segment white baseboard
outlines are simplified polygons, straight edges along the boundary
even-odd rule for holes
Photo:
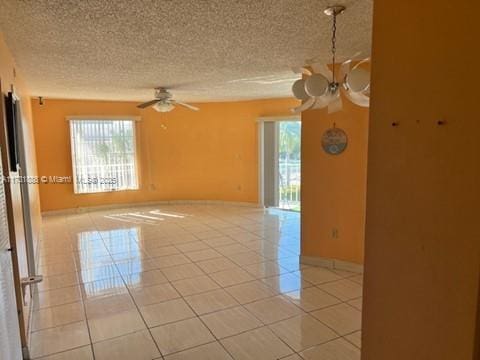
[[[363,273],[363,265],[351,262],[336,259],[319,257],[304,256],[300,256],[300,260],[301,264],[317,266],[333,269],[353,272],[356,273]]]
[[[45,211],[41,211],[43,217],[59,215],[64,215],[85,213],[103,210],[128,208],[167,205],[214,205],[235,206],[242,207],[262,208],[264,207],[256,203],[213,200],[170,200],[168,201],[138,202],[118,204],[104,205],[100,205],[88,207],[81,207],[65,209]]]

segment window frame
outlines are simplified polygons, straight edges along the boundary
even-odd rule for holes
[[[70,152],[72,171],[72,178],[74,195],[83,195],[100,194],[116,192],[136,191],[140,190],[140,180],[138,156],[137,135],[137,122],[141,121],[141,117],[128,115],[124,116],[108,116],[102,115],[98,116],[86,115],[88,116],[77,115],[72,116],[67,116],[66,119],[68,123],[69,130]],[[78,191],[76,171],[75,153],[74,144],[72,140],[72,121],[131,121],[132,123],[133,134],[134,164],[136,183],[136,187],[128,189],[112,189],[108,190],[80,192]]]

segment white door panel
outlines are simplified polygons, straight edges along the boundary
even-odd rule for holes
[[[11,251],[9,251],[10,245],[5,197],[4,185],[2,181],[0,184],[0,360],[22,360],[22,352],[16,302],[13,276]],[[2,174],[2,167],[0,161],[0,174]]]

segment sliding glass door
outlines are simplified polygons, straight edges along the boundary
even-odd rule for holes
[[[290,210],[300,211],[301,206],[300,201],[301,171],[301,122],[294,118],[293,119],[271,120],[262,121],[260,134],[261,134],[260,160],[261,166],[260,171],[260,191],[262,198],[262,204],[267,207],[273,207]]]
[[[301,159],[301,121],[282,121],[278,123],[278,190],[279,208],[300,211],[301,206],[300,201]]]

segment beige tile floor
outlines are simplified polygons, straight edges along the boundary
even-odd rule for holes
[[[299,213],[224,205],[163,205],[159,207],[140,207],[91,212],[82,214],[49,216],[44,219],[42,239],[39,248],[39,269],[46,279],[36,288],[30,348],[32,358],[48,360],[114,359],[118,360],[245,359],[289,359],[356,360],[360,359],[362,275],[299,265]]]

